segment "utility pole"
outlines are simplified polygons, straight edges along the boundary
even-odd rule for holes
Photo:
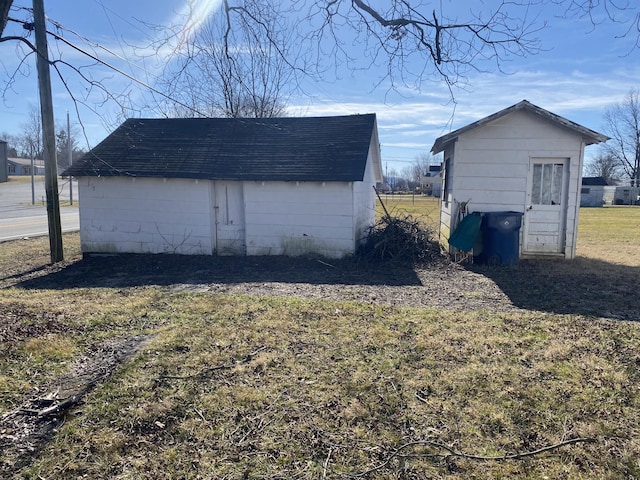
[[[35,34],[37,53],[37,68],[39,85],[40,105],[42,123],[44,152],[46,205],[48,218],[50,253],[51,263],[57,263],[64,259],[63,253],[59,198],[58,194],[56,148],[55,130],[52,99],[49,61],[43,0],[33,0],[33,7]]]
[[[67,164],[70,168],[72,164],[72,147],[70,127],[70,122],[69,111],[67,111],[67,157],[68,161]],[[73,206],[73,177],[69,175],[69,183],[70,201],[70,205]]]
[[[31,169],[31,185],[32,201],[32,205],[35,205],[35,163],[34,158],[33,147],[32,145],[30,149]]]

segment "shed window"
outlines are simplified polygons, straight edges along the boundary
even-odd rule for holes
[[[532,204],[541,205],[561,205],[561,198],[563,178],[563,171],[564,165],[561,163],[535,163],[533,166],[533,173],[531,197]]]
[[[590,194],[590,188],[586,187],[582,187],[581,192],[581,194]]]

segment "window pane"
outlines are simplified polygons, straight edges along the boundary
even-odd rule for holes
[[[540,204],[540,196],[542,176],[542,164],[534,164],[533,169],[531,200],[532,204]]]
[[[552,195],[551,199],[553,205],[561,205],[561,197],[563,178],[563,164],[554,164],[553,175]]]
[[[541,195],[540,204],[545,205],[551,205],[551,197],[552,181],[551,183],[553,166],[552,164],[543,164],[543,173]]]

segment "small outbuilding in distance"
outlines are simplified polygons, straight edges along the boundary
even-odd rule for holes
[[[581,197],[580,206],[585,207],[602,207],[604,204],[604,200],[605,188],[608,184],[605,178],[599,176],[597,177],[583,177],[582,180]]]
[[[440,216],[440,241],[454,253],[454,248],[448,245],[448,239],[467,212],[513,212],[521,221],[516,255],[520,257],[535,256],[556,256],[572,259],[575,255],[585,146],[605,142],[608,137],[524,100],[516,104],[438,138],[431,149],[434,154],[443,153],[443,186]]]
[[[345,116],[292,118],[129,119],[97,146],[62,174],[78,179],[81,247],[84,253],[167,253],[213,255],[290,255],[315,254],[336,259],[354,253],[375,221],[375,184],[382,181],[381,159],[375,114]]]

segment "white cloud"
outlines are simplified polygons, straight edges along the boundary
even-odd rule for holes
[[[441,89],[441,94],[414,92],[403,90],[401,95],[394,96],[394,102],[377,101],[375,94],[346,99],[334,94],[329,97],[317,97],[307,106],[292,106],[291,111],[304,111],[304,115],[343,115],[372,112],[377,114],[380,138],[383,147],[383,157],[389,158],[389,164],[405,164],[421,153],[428,151],[437,137],[510,106],[524,99],[598,131],[605,108],[620,101],[629,89],[637,85],[636,78],[640,77],[640,68],[632,67],[618,71],[590,73],[575,69],[569,72],[536,70],[525,70],[509,75],[483,73],[469,80],[472,87],[465,91],[457,91],[454,105],[445,89]]]

